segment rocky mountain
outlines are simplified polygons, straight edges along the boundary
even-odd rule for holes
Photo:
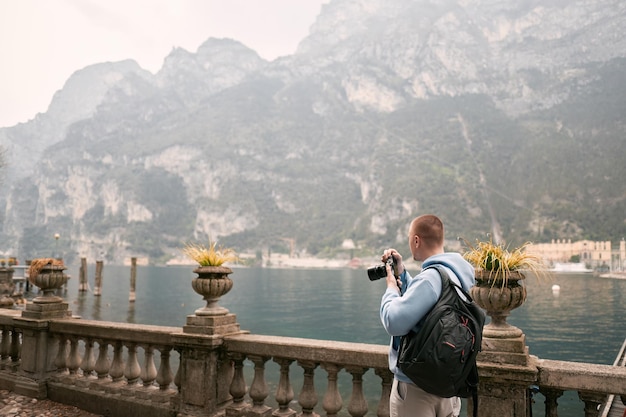
[[[195,53],[174,48],[157,74],[148,73],[131,61],[97,64],[76,72],[54,98],[48,111],[27,123],[0,130],[7,161],[1,218],[2,251],[24,257],[47,256],[59,246],[66,260],[78,255],[118,262],[128,256],[148,256],[157,263],[178,255],[184,241],[205,241],[209,236],[240,251],[286,250],[293,241],[298,254],[331,255],[342,253],[342,242],[349,238],[358,246],[351,254],[373,253],[391,244],[404,250],[407,224],[417,213],[436,212],[445,220],[449,240],[461,236],[471,241],[489,234],[512,243],[584,238],[619,241],[626,234],[625,135],[626,93],[626,4],[617,0],[523,0],[330,0],[294,55],[267,62],[236,40],[208,39]],[[54,242],[54,233],[61,233],[61,242]]]

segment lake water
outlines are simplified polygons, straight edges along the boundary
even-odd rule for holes
[[[285,336],[380,344],[388,344],[389,338],[381,326],[378,314],[380,299],[385,287],[384,280],[369,282],[365,270],[236,268],[231,276],[234,281],[233,289],[221,299],[219,304],[236,314],[242,329],[258,334]],[[624,308],[626,304],[626,280],[597,278],[589,274],[556,274],[550,279],[538,281],[534,278],[527,279],[528,298],[524,305],[512,312],[508,322],[524,330],[530,353],[545,359],[612,364],[626,336]],[[69,267],[67,272],[71,276],[65,296],[73,313],[87,319],[173,326],[183,326],[187,316],[205,304],[202,298],[192,290],[190,282],[193,277],[192,267],[137,267],[136,303],[129,303],[130,267],[104,265],[102,296],[96,298],[91,292],[78,294],[78,267]],[[559,400],[559,414],[564,415],[582,415],[582,404],[575,393],[568,393]],[[88,273],[91,289],[94,284],[95,265],[89,265]],[[538,414],[543,416],[543,397],[539,397]],[[555,283],[560,286],[560,294],[554,295],[551,288]]]

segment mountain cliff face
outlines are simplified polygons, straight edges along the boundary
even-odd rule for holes
[[[237,41],[209,39],[194,53],[174,48],[156,76],[142,70],[132,61],[94,65],[76,73],[55,96],[48,112],[25,124],[0,130],[8,161],[0,221],[4,251],[23,257],[47,256],[54,248],[53,233],[61,233],[64,257],[87,256],[118,262],[127,256],[148,256],[156,263],[177,255],[185,241],[215,238],[242,251],[283,250],[285,239],[295,239],[296,250],[316,254],[337,253],[344,239],[352,239],[362,251],[404,245],[407,224],[414,215],[427,212],[440,213],[447,226],[448,237],[483,238],[486,232],[514,243],[562,238],[620,239],[626,232],[625,138],[626,90],[626,5],[617,0],[571,1],[450,0],[430,1],[334,0],[327,4],[295,54],[269,63]]]

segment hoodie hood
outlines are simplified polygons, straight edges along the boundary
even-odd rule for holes
[[[454,252],[449,252],[431,256],[422,263],[422,269],[434,264],[440,264],[451,270],[458,279],[463,289],[467,291],[475,284],[475,268],[458,253]]]

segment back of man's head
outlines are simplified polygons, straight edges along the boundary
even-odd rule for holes
[[[444,228],[443,223],[437,216],[430,214],[422,215],[414,219],[411,225],[411,234],[419,236],[425,246],[432,249],[440,247],[443,247],[444,239]]]

